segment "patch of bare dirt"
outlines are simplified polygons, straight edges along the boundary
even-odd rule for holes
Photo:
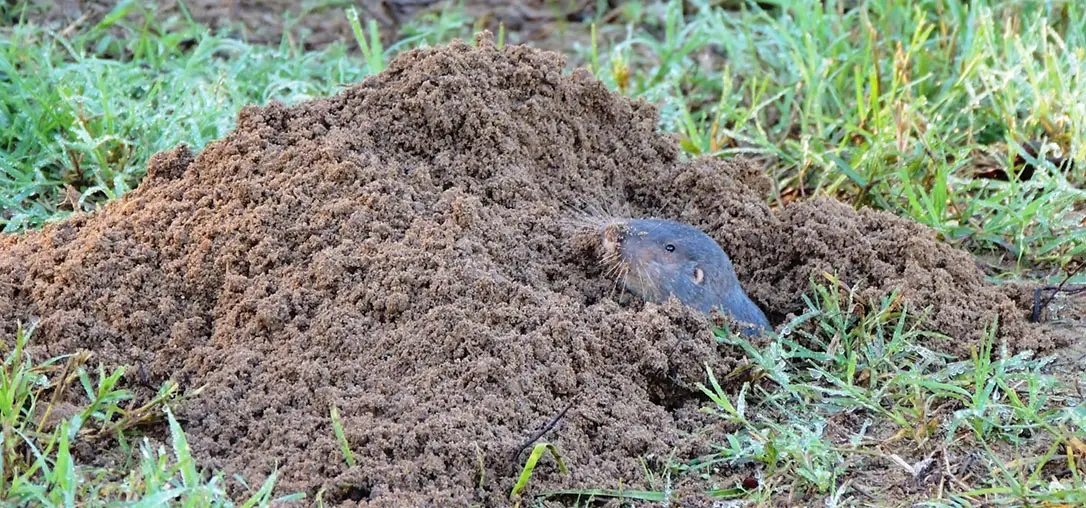
[[[364,23],[366,19],[376,19],[387,44],[391,42],[398,29],[411,20],[428,13],[437,13],[456,3],[449,0],[350,0],[323,2],[302,2],[287,0],[188,0],[183,3],[188,14],[197,22],[215,28],[227,27],[238,30],[238,35],[253,43],[278,44],[286,33],[310,50],[341,40],[353,48],[354,35],[344,11],[354,5]],[[556,2],[545,0],[467,0],[462,2],[464,14],[480,28],[496,29],[503,24],[511,37],[510,42],[541,42],[550,49],[556,49],[562,43],[554,35],[560,28],[557,23],[574,22],[592,17],[599,3],[594,1]],[[32,19],[61,28],[73,25],[89,26],[104,18],[118,3],[113,1],[97,0],[55,0],[51,2],[30,2],[28,11]],[[172,17],[182,20],[185,13],[176,0],[153,3],[153,16],[162,19]],[[619,2],[607,2],[604,6],[610,12]]]
[[[708,453],[709,435],[695,383],[703,380],[705,364],[725,373],[744,362],[740,352],[715,343],[706,318],[676,304],[646,305],[617,296],[594,258],[576,247],[563,223],[570,205],[620,203],[634,215],[667,217],[701,226],[730,253],[743,283],[775,324],[801,309],[810,274],[830,270],[871,299],[900,289],[908,304],[933,307],[932,325],[958,340],[927,345],[961,355],[1000,310],[1000,335],[1014,347],[1055,348],[1055,339],[1025,321],[1024,312],[997,287],[987,284],[967,254],[942,245],[923,227],[884,213],[854,210],[830,199],[815,200],[771,211],[764,200],[770,184],[757,168],[742,161],[681,160],[676,139],[656,132],[656,109],[611,93],[586,71],[563,74],[563,57],[523,46],[496,47],[484,37],[477,47],[462,43],[404,53],[387,70],[335,96],[288,107],[278,104],[243,109],[234,132],[195,155],[182,147],[156,155],[141,186],[94,215],[82,215],[23,236],[0,238],[0,333],[10,338],[17,320],[38,320],[35,353],[42,357],[91,349],[105,363],[132,365],[155,385],[169,378],[205,392],[180,410],[198,460],[258,483],[279,464],[282,492],[325,489],[334,502],[362,498],[375,505],[505,503],[519,466],[512,454],[556,414],[570,409],[542,439],[557,444],[571,470],[565,477],[546,464],[537,469],[530,488],[648,488],[639,457],[655,468]],[[328,416],[338,406],[358,466],[347,468],[340,454]],[[673,486],[679,493],[704,490],[699,480],[690,477]]]

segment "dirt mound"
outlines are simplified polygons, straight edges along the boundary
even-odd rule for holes
[[[704,438],[686,433],[704,426],[692,384],[703,379],[705,363],[724,373],[742,361],[738,353],[715,343],[703,317],[676,305],[653,306],[613,297],[613,285],[562,225],[569,205],[621,203],[636,215],[657,215],[701,225],[731,253],[740,278],[774,321],[798,310],[811,270],[833,269],[874,296],[899,286],[916,303],[935,305],[935,323],[962,340],[976,338],[993,310],[1007,310],[1002,334],[1015,344],[1038,345],[1008,298],[984,282],[967,255],[942,246],[924,229],[896,218],[820,200],[771,212],[763,199],[769,184],[756,168],[741,162],[681,161],[674,139],[655,133],[656,109],[611,94],[586,71],[564,76],[561,56],[524,47],[497,49],[485,38],[477,48],[461,43],[403,54],[385,71],[336,96],[291,107],[276,104],[242,111],[236,131],[194,156],[183,147],[155,156],[143,185],[93,216],[82,216],[0,244],[0,331],[10,335],[17,320],[38,319],[36,355],[55,355],[88,348],[106,363],[135,365],[152,387],[172,376],[186,388],[208,386],[198,400],[181,409],[198,459],[258,483],[279,463],[284,491],[326,489],[332,500],[359,497],[390,505],[430,501],[503,503],[514,480],[513,452],[557,413],[570,409],[544,439],[557,443],[572,471],[564,477],[545,465],[533,476],[532,488],[645,486],[640,456],[659,467],[674,449],[678,461],[706,452]],[[340,456],[329,418],[330,406],[337,405],[358,464],[349,469]]]
[[[998,336],[1006,339],[1011,350],[1033,349],[1044,352],[1067,344],[1068,334],[1044,333],[1025,319],[1028,314],[1009,296],[1014,290],[987,283],[971,255],[938,241],[934,232],[923,225],[870,209],[857,211],[834,199],[820,198],[786,207],[778,214],[780,233],[763,253],[767,255],[759,259],[755,253],[751,253],[749,269],[754,271],[752,289],[772,308],[798,312],[803,308],[797,295],[809,291],[810,274],[835,274],[843,284],[856,291],[859,301],[869,305],[897,290],[915,316],[929,312],[925,325],[950,337],[942,339],[929,337],[927,347],[965,357],[999,315]]]

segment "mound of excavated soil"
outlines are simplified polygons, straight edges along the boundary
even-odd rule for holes
[[[389,505],[444,501],[501,504],[514,481],[513,452],[557,414],[570,408],[544,439],[557,444],[571,470],[561,477],[548,462],[536,471],[531,487],[646,487],[639,456],[684,460],[706,451],[704,438],[687,433],[704,427],[693,383],[703,379],[705,363],[724,374],[744,360],[735,351],[716,345],[704,318],[673,303],[658,307],[613,297],[613,285],[563,225],[570,205],[621,203],[635,215],[657,215],[701,225],[731,253],[740,278],[775,323],[798,311],[811,274],[830,270],[871,298],[897,288],[916,306],[933,305],[932,324],[958,341],[928,346],[963,354],[997,310],[1002,312],[1001,334],[1016,347],[1048,347],[1004,294],[985,283],[968,255],[939,244],[927,229],[881,213],[853,210],[832,200],[817,200],[771,212],[763,200],[769,183],[753,166],[741,162],[681,161],[675,140],[655,132],[655,108],[611,94],[585,71],[563,76],[560,56],[514,45],[499,51],[485,38],[477,48],[461,43],[403,54],[386,71],[336,96],[291,107],[274,104],[242,111],[236,131],[194,156],[181,147],[155,156],[143,185],[101,211],[0,242],[0,331],[10,336],[17,320],[40,319],[34,340],[41,356],[92,350],[102,362],[131,365],[132,379],[155,386],[171,376],[185,388],[208,387],[181,411],[198,459],[258,483],[279,463],[283,492],[324,488],[333,500],[362,497]],[[338,407],[358,465],[348,469],[338,449],[328,414],[332,404]]]

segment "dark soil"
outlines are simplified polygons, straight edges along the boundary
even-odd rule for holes
[[[437,13],[457,2],[446,0],[349,0],[326,2],[303,2],[295,0],[186,0],[184,4],[193,20],[211,27],[236,29],[238,35],[253,43],[278,44],[286,33],[309,50],[341,40],[354,48],[354,34],[344,12],[351,6],[355,6],[364,25],[367,18],[376,20],[388,44],[402,25],[426,13]],[[510,35],[510,42],[535,41],[557,47],[558,41],[552,36],[559,28],[555,23],[580,21],[592,17],[598,1],[557,2],[550,0],[462,0],[465,15],[481,28],[497,29],[501,23]],[[76,25],[91,26],[106,16],[118,3],[112,0],[55,0],[48,2],[29,2],[27,11],[32,20],[61,28]],[[154,2],[153,16],[160,19],[174,18],[183,19],[184,14],[176,0]]]
[[[676,304],[645,305],[615,294],[590,252],[576,246],[565,224],[569,209],[618,203],[636,216],[660,216],[701,226],[728,251],[747,290],[778,326],[788,314],[800,313],[811,275],[829,270],[870,299],[898,289],[913,308],[932,307],[931,325],[957,340],[930,342],[931,348],[963,356],[998,310],[1001,336],[1014,349],[1056,347],[999,288],[986,284],[969,255],[939,243],[928,229],[884,213],[859,211],[825,198],[771,211],[764,200],[770,184],[757,167],[742,161],[681,160],[676,139],[657,133],[655,108],[614,95],[585,71],[563,74],[562,56],[517,45],[498,50],[484,38],[478,48],[463,43],[405,53],[380,74],[330,98],[300,104],[247,108],[240,114],[236,131],[194,155],[182,147],[155,156],[142,186],[93,215],[82,215],[24,236],[0,238],[0,332],[10,338],[17,320],[40,320],[33,339],[40,358],[88,349],[106,364],[135,366],[154,385],[173,377],[187,390],[206,385],[203,394],[179,410],[199,461],[258,483],[279,464],[282,492],[325,490],[332,501],[367,499],[378,505],[505,504],[519,466],[510,459],[522,444],[565,408],[570,410],[542,439],[557,444],[571,472],[561,477],[548,459],[537,469],[529,488],[648,488],[639,457],[655,468],[707,453],[713,424],[695,410],[704,403],[692,385],[704,379],[705,364],[724,374],[745,361],[739,352],[715,343],[706,318]],[[337,406],[358,465],[348,469],[336,443],[328,413]]]

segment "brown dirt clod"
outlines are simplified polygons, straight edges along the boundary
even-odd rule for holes
[[[983,281],[968,255],[940,244],[927,230],[904,220],[822,199],[771,211],[765,202],[766,178],[745,161],[681,160],[675,139],[657,133],[655,108],[614,95],[584,70],[564,75],[561,56],[518,45],[498,49],[484,36],[474,46],[464,43],[407,52],[384,71],[333,97],[291,106],[246,107],[234,132],[193,156],[185,147],[161,153],[149,162],[149,176],[139,188],[98,211],[0,242],[0,332],[10,338],[17,320],[39,319],[34,340],[39,357],[90,349],[106,364],[140,365],[152,384],[176,378],[185,390],[207,385],[201,396],[179,409],[198,460],[258,484],[278,463],[281,492],[325,490],[332,502],[365,499],[382,506],[440,502],[505,504],[520,465],[507,463],[514,451],[573,400],[572,408],[542,439],[556,443],[571,471],[563,477],[546,461],[535,471],[530,489],[645,487],[639,456],[667,457],[671,450],[704,451],[704,438],[687,433],[704,426],[694,383],[704,379],[705,364],[724,374],[744,361],[738,351],[716,344],[704,317],[675,304],[645,306],[616,297],[595,260],[571,245],[561,210],[578,204],[622,202],[635,214],[661,216],[701,226],[730,253],[744,286],[775,323],[797,311],[811,272],[831,269],[872,297],[900,287],[911,302],[934,306],[933,324],[960,341],[930,346],[962,355],[996,309],[1003,312],[1002,336],[1016,346],[1048,347],[1007,297]],[[358,466],[347,468],[335,439],[328,414],[337,406]],[[479,489],[479,453],[486,479]]]

